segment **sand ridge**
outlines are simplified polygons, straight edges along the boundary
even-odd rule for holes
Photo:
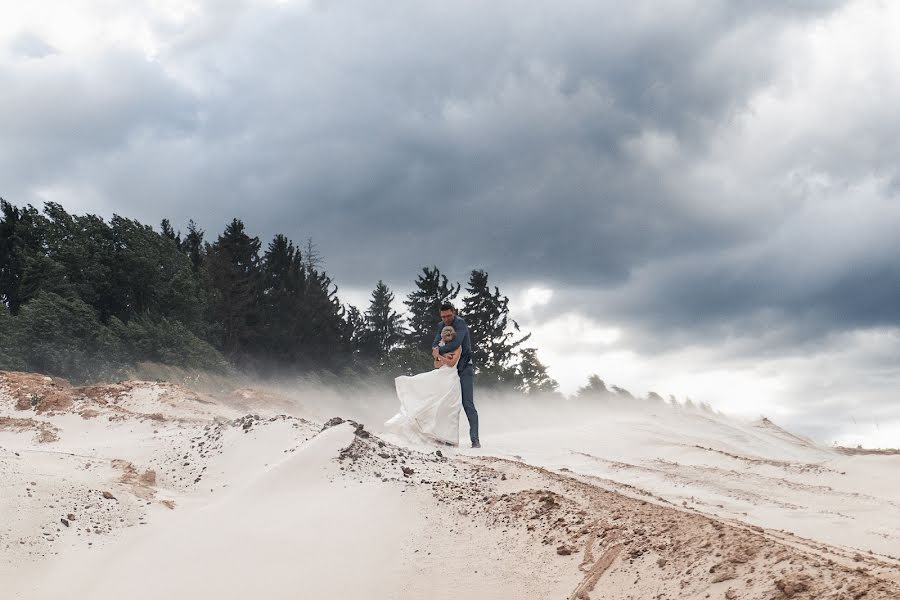
[[[693,478],[716,479],[724,495],[745,485],[759,497],[771,477],[845,477],[834,463],[812,460],[820,450],[798,443],[797,456],[778,458],[769,450],[682,443],[683,451],[718,457],[728,466],[680,465],[684,458],[668,455],[629,459],[570,450],[565,465],[541,466],[500,451],[411,446],[375,433],[362,423],[338,416],[324,423],[298,416],[266,412],[257,395],[244,391],[257,411],[240,414],[233,397],[219,401],[170,384],[135,382],[80,388],[37,375],[0,373],[0,421],[15,424],[0,430],[0,513],[11,516],[0,521],[0,574],[15,598],[101,598],[212,597],[226,599],[262,594],[271,598],[319,598],[364,595],[373,598],[599,598],[884,599],[900,597],[900,561],[889,554],[859,551],[717,513],[712,496],[688,502],[628,479],[639,472],[690,487]],[[822,494],[831,492],[802,478],[800,493]],[[764,427],[788,443],[796,442],[774,425]],[[39,440],[40,427],[53,428],[55,440]],[[583,465],[602,465],[600,476]]]

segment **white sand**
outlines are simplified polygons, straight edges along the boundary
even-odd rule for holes
[[[636,411],[611,408],[580,412],[562,424],[551,424],[546,427],[506,427],[502,412],[493,407],[484,410],[484,420],[501,430],[491,436],[491,453],[500,456],[519,456],[528,463],[555,469],[567,468],[574,472],[642,489],[677,505],[683,505],[722,518],[791,532],[826,543],[900,557],[900,455],[849,456],[787,432],[766,421],[745,422],[700,410],[676,410],[666,404],[645,410]],[[612,489],[626,489],[613,483]],[[532,422],[541,422],[539,414]]]
[[[645,410],[488,404],[481,406],[485,447],[482,451],[407,447],[385,435],[385,442],[346,422],[332,426],[266,411],[265,395],[247,392],[220,398],[202,396],[169,384],[137,383],[81,390],[39,376],[0,373],[0,578],[4,598],[471,598],[788,598],[900,598],[900,494],[895,478],[900,456],[847,456],[784,432],[769,422],[743,423],[707,412],[659,405]],[[287,403],[272,402],[280,413]]]

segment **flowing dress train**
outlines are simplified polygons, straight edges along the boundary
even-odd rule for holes
[[[459,415],[461,406],[461,390],[457,368],[444,365],[437,369],[413,376],[400,376],[395,379],[397,395],[400,402],[400,411],[385,424],[388,430],[412,441],[436,441],[458,446]]]

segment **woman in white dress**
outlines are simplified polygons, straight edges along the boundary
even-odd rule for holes
[[[435,441],[454,446],[458,446],[458,428],[461,399],[460,379],[456,368],[461,352],[461,348],[438,357],[434,362],[434,370],[413,376],[401,376],[394,379],[401,411],[384,424],[387,429],[400,435],[418,441]],[[441,332],[442,345],[453,340],[456,334],[453,327],[447,326]]]

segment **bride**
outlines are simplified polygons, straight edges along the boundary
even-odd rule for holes
[[[385,423],[387,429],[408,438],[429,441],[436,441],[454,446],[458,446],[458,427],[461,398],[460,381],[456,366],[461,354],[461,347],[438,357],[434,361],[434,370],[413,376],[400,376],[395,379],[397,395],[400,401],[400,412]],[[452,341],[456,334],[453,327],[447,325],[441,332],[441,346]]]

